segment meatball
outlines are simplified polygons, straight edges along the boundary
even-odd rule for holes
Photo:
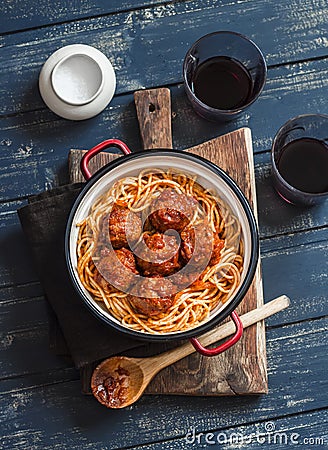
[[[129,295],[129,300],[133,308],[140,313],[144,314],[147,316],[153,316],[167,311],[174,303],[174,297],[172,294],[174,287],[168,280],[161,277],[154,277],[152,278],[144,279],[134,287],[134,291],[139,295]]]
[[[138,215],[131,211],[127,208],[119,205],[114,205],[112,209],[108,218],[108,230],[110,239],[112,246],[116,249],[123,247],[128,247],[136,243],[140,236],[142,231],[142,223],[141,219]]]
[[[185,228],[180,234],[181,238],[181,248],[180,246],[181,255],[185,263],[188,263],[192,258],[192,265],[200,265],[205,263],[209,261],[212,249],[213,243],[213,234],[211,228],[205,222],[196,226],[190,227]],[[197,246],[195,252],[195,238],[197,238]]]
[[[135,277],[138,273],[133,253],[125,248],[107,251],[104,254],[105,254],[96,265],[98,272],[96,276],[96,280],[106,291],[110,291],[112,285],[116,288],[123,291],[129,288],[133,283]]]
[[[221,250],[223,249],[225,242],[225,241],[219,238],[218,235],[214,234],[213,248],[211,257],[210,261],[210,265],[215,265],[219,263],[221,259]]]
[[[180,268],[179,257],[179,246],[175,236],[171,235],[165,235],[158,232],[152,235],[144,234],[144,240],[136,247],[136,255],[137,263],[142,272],[146,276],[167,276],[173,273]]]
[[[121,264],[135,274],[138,274],[138,271],[136,267],[136,262],[134,256],[132,252],[125,248],[120,249],[113,251],[116,255]]]
[[[200,274],[195,269],[195,267],[191,267],[187,266],[182,270],[181,270],[173,275],[170,279],[175,286],[177,286],[179,292],[180,291],[192,285],[198,278]]]
[[[181,245],[180,249],[182,258],[185,262],[189,262],[192,256],[194,251],[195,235],[194,228],[186,228],[180,233],[181,239]]]
[[[193,256],[192,264],[195,265],[204,264],[210,257],[209,264],[213,265],[217,264],[220,260],[221,255],[220,254],[225,242],[219,238],[217,234],[213,233],[209,226],[205,224],[201,224],[195,227],[187,227],[180,233],[181,239],[181,245],[180,249],[181,255],[185,263],[188,263]],[[197,237],[199,245],[197,253],[194,253],[195,247],[195,232]]]
[[[181,194],[172,189],[165,189],[156,200],[154,200],[151,210],[152,211],[149,217],[152,224],[155,229],[161,232],[165,232],[169,229],[180,231],[189,223],[193,216],[193,212],[198,202],[191,196],[187,196],[186,194]]]

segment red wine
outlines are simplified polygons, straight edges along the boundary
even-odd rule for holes
[[[196,70],[192,82],[192,88],[197,98],[210,107],[223,110],[235,109],[244,105],[249,101],[252,89],[252,79],[247,69],[237,60],[228,57],[218,56],[209,59],[200,64]]]
[[[279,172],[286,181],[292,186],[301,191],[309,193],[322,193],[328,191],[328,147],[324,142],[311,138],[302,138],[291,142],[283,147],[277,164]]]

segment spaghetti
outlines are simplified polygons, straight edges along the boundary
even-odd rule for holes
[[[139,176],[124,178],[118,181],[104,194],[100,196],[92,206],[88,216],[78,225],[79,229],[77,247],[77,271],[82,284],[96,302],[101,302],[111,315],[122,324],[131,329],[147,333],[168,333],[186,330],[197,326],[208,319],[212,311],[229,300],[236,291],[240,283],[243,266],[243,244],[239,222],[222,199],[215,193],[205,189],[192,178],[172,170],[165,171],[154,169],[150,171],[142,171]],[[171,305],[166,311],[150,316],[136,309],[128,292],[124,292],[101,280],[97,267],[97,249],[104,220],[115,204],[143,217],[147,217],[152,205],[164,190],[169,188],[196,200],[198,205],[194,209],[188,227],[195,226],[206,221],[209,225],[214,237],[222,241],[219,260],[209,263],[192,284],[177,292]],[[139,243],[143,238],[145,233],[153,232],[148,230],[141,233]]]

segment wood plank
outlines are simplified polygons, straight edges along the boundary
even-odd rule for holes
[[[0,121],[0,200],[21,197],[48,189],[56,185],[67,182],[67,153],[70,148],[90,148],[105,139],[115,137],[122,139],[133,149],[141,148],[136,114],[133,102],[133,96],[129,94],[114,98],[109,108],[95,118],[81,122],[71,122],[58,118],[47,110],[5,118]],[[186,98],[183,86],[171,87],[173,118],[172,116],[173,143],[175,148],[187,148],[240,127],[248,126],[252,129],[254,153],[262,152],[270,148],[273,136],[285,120],[300,113],[310,113],[316,111],[328,114],[328,106],[325,100],[328,96],[328,71],[327,60],[317,61],[276,68],[269,71],[269,77],[264,91],[258,100],[248,111],[237,120],[224,124],[211,123],[202,119],[194,113]],[[268,201],[278,208],[280,204],[272,194]],[[317,208],[311,211],[314,227],[317,222],[316,218]],[[273,112],[279,103],[283,106],[278,115]],[[255,164],[262,164],[261,159],[256,159]],[[270,188],[271,184],[266,178],[264,181]],[[263,164],[267,164],[270,158],[265,158]]]
[[[11,300],[0,301],[0,309],[1,331],[3,336],[6,336],[6,341],[12,341],[11,334],[23,332],[32,328],[44,327],[48,322],[48,314],[45,299],[41,294],[41,296],[26,298],[22,298]],[[0,289],[0,295],[2,296],[7,294],[9,288]]]
[[[275,450],[280,450],[289,446],[302,445],[307,448],[324,449],[328,444],[328,435],[326,431],[328,426],[328,409],[300,414],[294,416],[275,419],[272,421],[260,421],[255,423],[215,430],[211,430],[202,434],[197,434],[198,430],[197,426],[191,428],[191,434],[169,441],[165,441],[152,444],[142,445],[134,448],[141,450],[160,450],[165,446],[166,450],[178,450],[190,449],[191,446],[218,448],[225,450],[229,450],[233,447],[238,446],[237,448],[258,449],[269,448]]]
[[[21,301],[25,301],[30,299],[43,297],[44,293],[43,289],[38,281],[29,283],[25,284],[0,287],[0,306],[5,303],[9,304],[12,302]]]
[[[1,336],[0,349],[0,355],[1,359],[0,368],[0,376],[3,381],[9,376],[14,378],[17,377],[27,376],[34,373],[45,373],[56,370],[61,370],[64,368],[72,368],[72,363],[70,359],[66,360],[64,358],[54,355],[49,349],[49,330],[48,323],[37,323],[33,328],[28,328],[12,331],[5,330]]]
[[[263,51],[269,64],[280,64],[302,60],[327,56],[327,48],[325,39],[328,10],[327,2],[319,0],[293,0],[292,4],[287,0],[283,0],[276,4],[272,3],[269,8],[266,0],[248,0],[237,6],[235,2],[223,2],[219,0],[207,0],[200,5],[199,0],[176,2],[118,14],[71,22],[3,36],[0,51],[0,75],[2,79],[0,90],[1,101],[0,114],[18,113],[35,109],[45,108],[36,86],[40,70],[46,59],[56,50],[64,45],[84,42],[96,47],[107,55],[114,65],[117,77],[117,94],[121,93],[175,83],[182,81],[182,62],[185,54],[192,43],[202,35],[221,29],[233,29],[252,38]],[[317,1],[320,1],[320,14],[317,13]],[[293,40],[290,39],[290,29],[293,29]],[[279,35],[279,41],[271,37]]]
[[[296,247],[286,247],[283,249],[264,252],[261,260],[264,279],[264,292],[265,298],[273,298],[281,292],[281,288],[291,298],[293,303],[292,310],[287,310],[283,317],[286,322],[300,320],[304,320],[310,318],[315,309],[317,316],[323,316],[327,314],[327,309],[324,305],[327,300],[328,247],[328,229],[326,229],[326,241],[315,243],[300,245]],[[282,317],[272,317],[267,323],[271,325],[282,324]]]
[[[10,3],[5,1],[2,7],[2,16],[4,20],[2,22],[1,32],[4,33],[23,30],[27,28],[32,28],[53,24],[94,17],[101,15],[107,15],[130,9],[135,9],[155,4],[160,4],[161,2],[154,0],[112,0],[109,2],[106,0],[94,0],[91,2],[83,2],[75,3],[68,0],[54,0],[51,2],[45,2],[40,4],[40,1],[33,0],[29,0],[28,6],[19,0],[12,0]]]
[[[36,386],[30,389],[17,389],[17,379],[7,379],[2,382],[2,394],[0,398],[0,418],[4,432],[1,443],[4,448],[14,448],[18,445],[21,450],[59,448],[63,450],[80,449],[83,442],[83,448],[103,449],[105,442],[108,449],[131,447],[135,448],[139,445],[182,438],[189,430],[191,426],[196,426],[198,432],[214,430],[222,430],[259,422],[267,422],[278,417],[289,421],[293,415],[326,408],[328,404],[326,344],[328,336],[328,318],[268,330],[267,336],[270,390],[268,395],[254,398],[246,397],[219,398],[209,397],[205,398],[166,396],[144,396],[138,403],[124,410],[109,410],[101,406],[91,397],[86,398],[80,394],[80,381],[61,382]]]
[[[172,149],[171,107],[171,96],[169,88],[158,88],[153,90],[136,91],[134,94],[134,99],[138,120],[143,149],[148,149],[165,148]]]

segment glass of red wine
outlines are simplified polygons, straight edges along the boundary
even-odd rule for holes
[[[274,138],[271,155],[272,163],[272,172],[273,184],[276,190],[281,197],[288,202],[297,205],[305,205],[309,206],[317,204],[328,198],[328,115],[317,114],[299,115],[290,120],[281,127]]]
[[[183,67],[184,83],[187,95],[195,111],[204,118],[213,121],[224,121],[234,119],[256,100],[264,87],[267,71],[267,67],[263,54],[253,41],[238,33],[229,31],[218,31],[204,36],[194,43],[185,56]]]

